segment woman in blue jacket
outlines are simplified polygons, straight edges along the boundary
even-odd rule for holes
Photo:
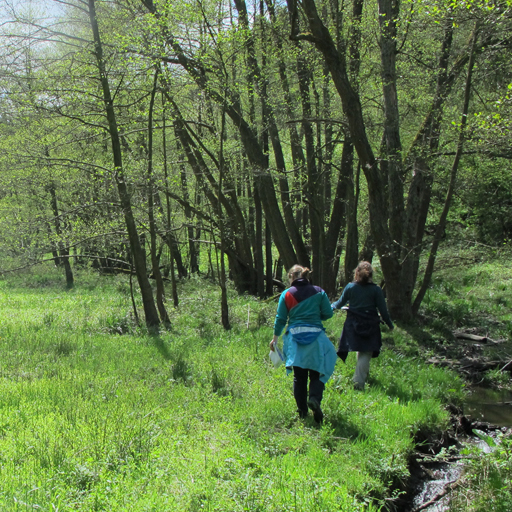
[[[325,333],[322,321],[333,317],[333,312],[329,300],[324,290],[311,284],[308,279],[310,269],[295,264],[288,272],[290,287],[280,295],[274,327],[274,335],[270,345],[272,351],[279,337],[287,325],[283,339],[283,349],[287,374],[293,371],[294,375],[293,388],[299,416],[304,419],[308,414],[308,408],[312,410],[316,422],[320,423],[324,420],[321,405],[325,384],[333,373],[337,357],[336,352],[332,343]],[[309,395],[308,392],[308,376],[309,378]]]
[[[379,314],[390,329],[395,328],[388,312],[382,288],[372,282],[373,274],[373,268],[369,262],[364,261],[359,263],[355,271],[354,281],[345,287],[339,300],[332,304],[333,311],[349,304],[347,316],[340,339],[337,354],[344,362],[349,352],[357,351],[357,362],[353,382],[356,389],[364,389],[369,370],[371,358],[379,355],[382,344],[380,326],[381,321]]]

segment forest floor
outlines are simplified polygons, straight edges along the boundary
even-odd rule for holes
[[[445,433],[454,428],[452,411],[462,411],[468,387],[466,368],[458,366],[459,356],[502,363],[507,360],[512,322],[507,305],[512,303],[512,274],[506,264],[474,262],[454,277],[441,259],[440,270],[426,298],[420,324],[383,331],[384,351],[373,361],[368,386],[364,393],[351,388],[355,357],[339,363],[324,395],[325,424],[298,420],[293,403],[292,378],[272,367],[267,357],[276,305],[229,292],[231,331],[224,331],[220,323],[219,289],[206,279],[196,277],[179,283],[180,307],[170,311],[172,326],[156,336],[134,325],[127,276],[101,276],[77,271],[75,289],[66,291],[63,276],[55,270],[36,269],[14,278],[0,280],[0,385],[3,396],[0,409],[0,510],[14,511],[31,509],[62,510],[201,511],[205,510],[256,511],[347,511],[405,510],[404,495],[410,484],[410,469],[420,442],[426,451],[441,453]],[[469,376],[495,388],[510,384],[510,373],[497,367]],[[334,341],[341,331],[345,314],[337,313],[326,325],[328,335]],[[499,342],[457,341],[456,332],[470,332]],[[508,458],[488,461],[491,468],[511,464]],[[486,485],[471,480],[471,488]],[[502,282],[493,279],[497,268]]]
[[[443,252],[438,260],[436,275],[424,302],[416,325],[405,327],[411,338],[394,337],[395,349],[400,353],[419,356],[427,363],[456,372],[465,381],[466,397],[461,406],[448,406],[452,416],[451,427],[438,439],[431,437],[426,444],[418,445],[418,453],[411,460],[411,472],[418,485],[423,485],[425,479],[441,479],[436,492],[430,496],[432,509],[427,507],[428,501],[415,508],[411,502],[404,510],[446,510],[463,512],[492,511],[509,512],[512,508],[511,476],[512,472],[512,273],[509,254],[498,254],[478,246]],[[443,508],[436,508],[438,500],[444,500]]]

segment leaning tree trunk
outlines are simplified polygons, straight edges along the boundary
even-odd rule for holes
[[[146,325],[151,328],[159,326],[160,322],[153,295],[151,286],[148,279],[145,262],[145,256],[140,241],[132,209],[130,196],[126,185],[123,166],[121,145],[116,117],[114,109],[114,102],[111,92],[105,64],[103,57],[103,49],[96,15],[95,0],[88,0],[90,22],[95,44],[95,53],[103,95],[103,99],[108,125],[108,129],[111,140],[113,160],[115,170],[114,174],[127,229],[136,274],[141,293],[146,320]]]
[[[465,88],[463,110],[461,118],[457,148],[450,175],[450,181],[443,209],[438,225],[436,229],[423,280],[417,295],[413,304],[413,310],[416,314],[430,284],[433,272],[439,244],[446,227],[447,219],[452,200],[455,190],[458,167],[462,156],[469,106],[472,78],[475,61],[475,51],[479,28],[478,22],[474,30],[472,40],[472,49],[468,66]]]

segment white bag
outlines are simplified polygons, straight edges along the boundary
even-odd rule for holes
[[[274,351],[270,351],[269,355],[270,359],[273,364],[275,368],[277,368],[282,365],[284,361],[284,357],[282,353],[278,347],[274,342]]]

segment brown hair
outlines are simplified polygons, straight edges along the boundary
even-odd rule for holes
[[[365,284],[372,283],[373,273],[373,269],[370,263],[366,261],[361,261],[356,268],[354,272],[354,281],[360,284]]]
[[[310,269],[303,267],[300,265],[296,264],[288,270],[288,277],[291,282],[292,282],[297,279],[302,278],[303,278],[307,279],[310,273],[311,273]]]

